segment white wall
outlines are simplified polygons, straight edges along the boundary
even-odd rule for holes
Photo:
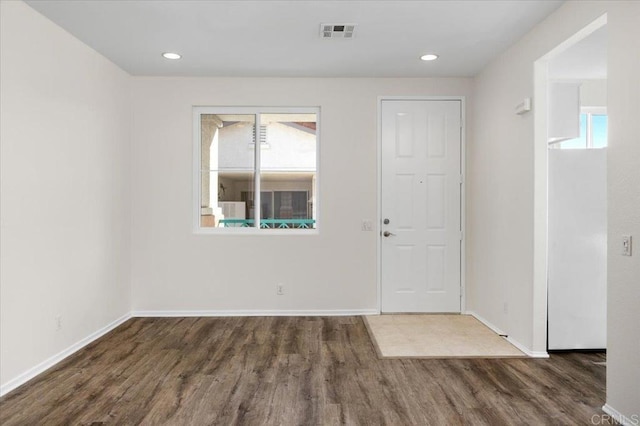
[[[245,79],[223,78],[133,78],[133,124],[133,258],[132,265],[133,305],[135,311],[288,310],[340,311],[373,311],[377,310],[376,248],[377,232],[361,232],[361,221],[377,219],[377,97],[383,95],[470,95],[470,79]],[[320,234],[313,236],[247,236],[193,235],[192,230],[192,105],[233,106],[320,106]],[[285,284],[285,296],[276,296],[276,283]]]
[[[129,264],[130,256],[129,147],[129,110],[128,76],[117,67],[21,2],[1,1],[0,5],[1,27],[0,63],[1,119],[1,252],[0,295],[1,302],[0,381],[5,389],[27,371],[126,314],[130,309]],[[62,317],[62,328],[56,331],[56,316]]]
[[[477,313],[528,348],[538,352],[546,350],[545,341],[533,347],[533,192],[534,188],[533,113],[515,115],[514,108],[523,98],[533,96],[533,62],[604,12],[603,4],[589,1],[588,7],[571,3],[563,6],[485,68],[474,80],[474,107],[471,118],[474,130],[474,142],[468,146],[467,162],[467,297],[468,309]],[[568,9],[576,9],[574,14]]]
[[[607,103],[607,79],[600,79],[596,80],[590,79],[592,80],[582,80],[580,88],[580,102],[581,106],[590,107],[606,107]]]
[[[608,320],[607,403],[628,416],[638,412],[640,405],[640,330],[637,325],[640,321],[640,256],[621,258],[619,248],[620,234],[640,234],[640,192],[637,185],[640,181],[639,100],[640,52],[629,41],[640,39],[639,2],[594,1],[590,2],[568,2],[485,68],[474,80],[473,141],[468,147],[467,226],[467,301],[469,309],[479,314],[533,351],[545,351],[546,311],[534,312],[534,301],[545,295],[545,289],[533,288],[534,210],[534,118],[532,113],[521,116],[514,115],[514,106],[533,93],[533,65],[535,61],[604,13],[608,12],[608,111],[610,118],[608,161],[608,242]],[[506,302],[508,311],[502,310]]]
[[[608,166],[608,299],[607,404],[633,420],[635,414],[635,425],[640,422],[640,122],[640,49],[629,41],[640,40],[640,2],[628,2],[609,5],[608,24],[609,36],[608,63],[608,103],[609,127]],[[634,236],[635,250],[632,257],[621,256],[621,234]]]

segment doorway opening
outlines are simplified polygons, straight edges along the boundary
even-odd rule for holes
[[[603,349],[606,344],[606,70],[606,30],[607,16],[603,15],[545,55],[534,63],[535,111],[534,180],[534,347],[550,349]]]

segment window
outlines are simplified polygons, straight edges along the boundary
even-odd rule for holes
[[[593,107],[589,108],[582,108],[580,116],[580,137],[567,140],[551,145],[551,148],[562,149],[594,149],[607,147],[607,142],[608,120],[605,108],[600,108]]]
[[[194,177],[194,185],[197,201],[194,210],[194,219],[197,232],[268,232],[304,233],[317,228],[317,194],[318,124],[319,108],[255,108],[233,107],[195,107],[194,111],[195,137],[195,167],[198,175]]]

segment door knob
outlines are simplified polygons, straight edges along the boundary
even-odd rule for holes
[[[384,231],[383,234],[384,237],[394,236],[396,235],[388,231]]]

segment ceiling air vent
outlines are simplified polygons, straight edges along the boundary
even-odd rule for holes
[[[353,38],[356,24],[320,24],[320,34],[321,38],[327,39],[332,38]]]

